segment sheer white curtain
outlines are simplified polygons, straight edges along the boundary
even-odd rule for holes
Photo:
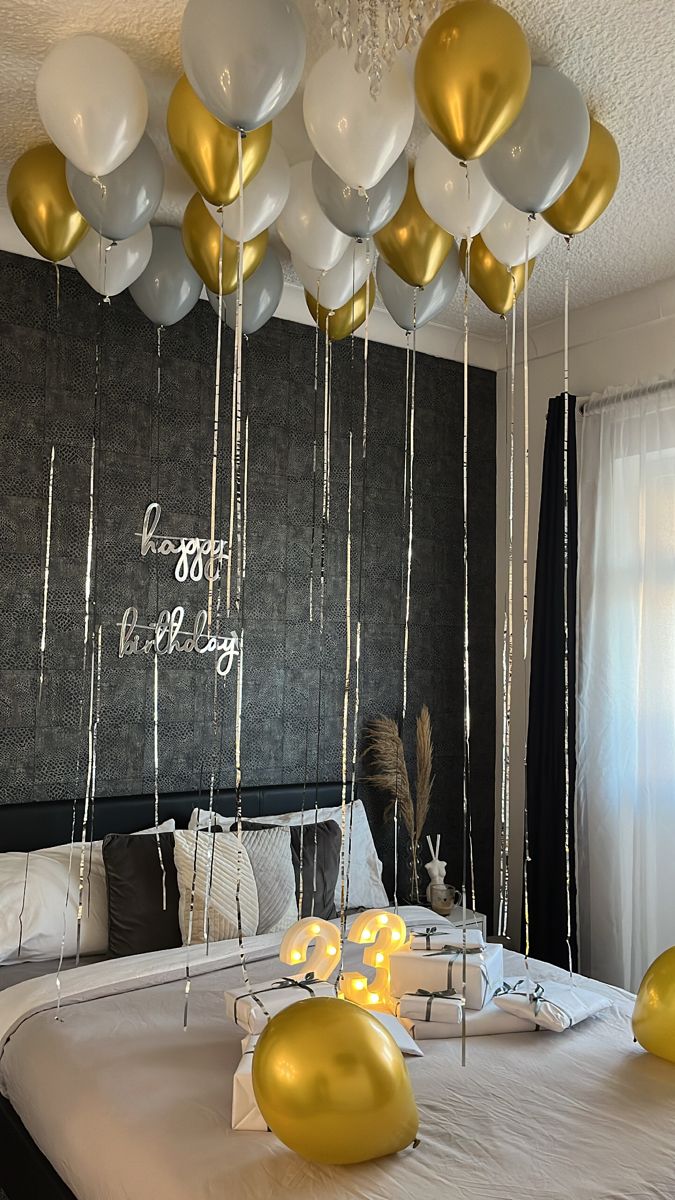
[[[590,398],[579,414],[579,520],[577,670],[577,866],[581,970],[598,978],[636,991],[647,965],[664,949],[675,944],[675,381],[644,389]]]

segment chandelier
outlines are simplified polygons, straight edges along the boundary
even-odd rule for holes
[[[329,26],[332,38],[342,48],[350,50],[355,46],[355,68],[369,77],[371,95],[375,98],[379,95],[384,74],[392,65],[399,51],[414,48],[420,41],[429,25],[440,10],[440,0],[315,0],[316,9]]]

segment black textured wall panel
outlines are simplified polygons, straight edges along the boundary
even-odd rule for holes
[[[83,693],[82,646],[91,436],[97,432],[95,621],[102,626],[101,713],[96,777],[100,795],[152,791],[152,660],[117,657],[118,623],[126,606],[136,604],[142,620],[181,602],[191,615],[206,602],[206,586],[176,582],[171,558],[141,560],[138,539],[145,507],[152,498],[162,502],[161,531],[208,537],[216,319],[209,305],[200,302],[188,319],[162,333],[158,401],[157,334],[125,294],[104,305],[73,270],[61,269],[58,316],[54,269],[43,263],[0,253],[0,520],[2,634],[0,647],[0,800],[47,800],[83,792],[86,754],[78,734]],[[322,651],[317,622],[309,623],[309,574],[313,508],[314,329],[275,319],[245,345],[244,407],[249,416],[248,560],[243,612],[245,631],[243,770],[245,784],[340,778],[346,619],[345,587],[349,434],[353,428],[352,619],[356,618],[360,585],[362,626],[361,717],[400,709],[406,529],[402,509],[405,413],[405,351],[374,343],[369,348],[368,435],[365,488],[361,468],[363,341],[337,343],[332,350],[332,434],[330,523],[326,539],[325,625]],[[458,879],[461,859],[462,670],[462,366],[420,354],[417,361],[414,492],[415,500],[407,742],[414,746],[414,715],[428,702],[433,720],[436,777],[430,830],[441,832],[451,878]],[[472,813],[479,904],[491,912],[494,807],[495,377],[488,371],[472,370],[469,480],[472,727]],[[205,786],[212,757],[213,657],[191,654],[160,660],[160,789],[167,791]],[[52,444],[55,454],[51,571],[43,695],[39,706],[37,691],[48,468]],[[220,460],[223,524],[228,523],[232,334],[224,333]],[[233,781],[233,675],[223,697],[216,752],[222,787]],[[391,833],[374,820],[391,885]],[[320,477],[315,565],[320,557]],[[359,555],[364,495],[363,563]],[[321,678],[321,726],[316,728]]]

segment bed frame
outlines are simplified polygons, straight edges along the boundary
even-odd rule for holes
[[[9,1102],[0,1096],[0,1186],[10,1200],[77,1200],[33,1141]],[[15,851],[26,852],[70,842],[73,805],[71,801],[0,805],[0,852]],[[279,785],[242,789],[242,809],[244,817],[269,816],[291,811],[312,810],[317,802],[320,807],[336,806],[341,803],[342,785],[337,782],[302,785]],[[150,794],[97,798],[89,825],[89,836],[99,840],[107,833],[128,833],[154,824],[154,800]],[[160,796],[160,820],[175,818],[177,828],[186,828],[193,807],[208,807],[209,797],[203,793],[173,793]],[[236,816],[236,793],[231,789],[214,793],[213,809],[227,816]],[[83,816],[83,801],[77,801],[76,837],[80,838]]]

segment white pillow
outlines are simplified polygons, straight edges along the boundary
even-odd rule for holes
[[[611,1003],[609,998],[597,992],[568,984],[546,981],[542,984],[526,978],[511,982],[505,981],[505,991],[494,996],[493,1001],[500,1009],[520,1018],[532,1020],[541,1028],[561,1032],[609,1007]]]
[[[20,960],[45,961],[59,958],[65,923],[64,958],[74,958],[77,947],[77,916],[81,844],[77,840],[72,849],[69,844],[29,852],[7,852],[0,855],[0,964],[17,961],[19,940],[21,944]],[[82,956],[106,953],[108,947],[108,912],[106,882],[101,840],[85,844],[85,867],[80,952]],[[159,832],[174,832],[176,822],[172,819],[159,824]],[[140,833],[154,834],[154,828]]]
[[[237,907],[237,883],[239,854],[239,900],[243,936],[251,936],[257,934],[259,914],[257,889],[252,867],[246,848],[240,845],[236,836],[230,833],[219,833],[204,837],[193,831],[176,831],[174,839],[174,854],[179,892],[179,922],[184,945],[190,937],[191,944],[206,942],[205,908],[207,891],[209,892],[209,939],[214,942],[238,937]],[[194,875],[194,906],[190,931],[190,912]]]
[[[290,828],[274,828],[261,830],[242,830],[242,842],[250,860],[257,888],[259,912],[257,933],[262,934],[284,931],[291,927],[298,919],[295,877],[291,848]]]
[[[348,804],[346,814],[346,837],[349,838],[350,806],[353,810],[352,835],[348,901],[350,908],[377,908],[388,907],[389,900],[381,879],[382,865],[378,858],[366,812],[362,800],[356,800],[352,805]],[[302,823],[303,815],[300,811],[288,813],[254,817],[258,824],[298,826]],[[342,814],[341,805],[329,808],[318,808],[318,822],[333,820],[341,827]],[[194,809],[189,824],[189,829],[208,828],[209,811]],[[308,802],[304,815],[304,824],[308,826],[315,820],[315,811],[310,802],[311,789],[308,789]],[[335,904],[339,913],[341,900],[341,875],[339,871],[335,892]],[[214,824],[232,825],[232,817],[224,817],[214,813],[212,817]]]

